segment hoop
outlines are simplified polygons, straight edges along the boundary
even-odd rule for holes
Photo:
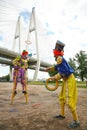
[[[29,40],[26,40],[25,43],[29,45],[29,44],[33,43]]]
[[[48,78],[45,83],[45,87],[50,91],[55,91],[58,87],[58,80],[55,81],[55,86],[51,87],[48,86],[48,82],[52,79],[50,78]]]
[[[55,69],[54,71],[48,71],[48,73],[50,76],[51,77],[57,74],[58,73]]]

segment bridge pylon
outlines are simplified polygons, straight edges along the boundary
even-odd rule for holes
[[[33,7],[32,10],[32,12],[30,20],[29,29],[27,39],[27,41],[30,41],[30,36],[33,31],[35,35],[35,39],[36,51],[37,60],[36,67],[33,78],[34,81],[37,80],[38,73],[40,68],[40,63],[39,48],[38,42],[37,29],[37,24],[35,11],[35,7]],[[20,34],[21,30],[21,22],[20,17],[19,15],[18,20],[16,25],[16,29],[14,39],[12,50],[15,51],[14,48],[15,50],[16,40],[19,39],[19,52],[21,55],[21,32]],[[26,49],[28,52],[28,44],[26,44]],[[32,24],[33,22],[33,26],[32,28]]]
[[[15,50],[16,41],[18,38],[18,42],[19,46],[18,48],[19,50],[20,55],[21,53],[21,34],[20,36],[21,28],[21,17],[19,16],[17,21],[15,33],[14,38],[12,49],[14,52]]]
[[[35,35],[36,52],[37,60],[36,67],[33,78],[34,81],[38,80],[37,79],[38,74],[40,67],[40,62],[39,49],[38,39],[37,30],[37,24],[35,11],[35,7],[32,8],[32,13],[29,26],[28,37],[27,35],[27,40],[28,42],[30,40],[30,36],[33,31]],[[28,50],[28,44],[26,44],[26,50]],[[33,27],[32,25],[33,22]]]

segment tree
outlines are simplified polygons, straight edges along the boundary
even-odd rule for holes
[[[77,67],[77,72],[79,72],[79,76],[83,82],[85,78],[86,80],[87,78],[87,55],[85,51],[80,51],[80,52],[76,54],[74,59],[77,65],[76,69]]]
[[[10,75],[9,74],[5,76],[6,80],[6,81],[10,81]]]
[[[70,57],[68,62],[70,65],[74,70],[74,74],[77,78],[78,74],[75,61],[74,58],[72,60]]]

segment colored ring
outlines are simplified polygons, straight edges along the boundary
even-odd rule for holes
[[[50,78],[48,78],[45,83],[45,87],[50,91],[55,91],[58,87],[58,80],[55,81],[55,86],[52,87],[52,88],[48,86],[48,82],[52,79]]]

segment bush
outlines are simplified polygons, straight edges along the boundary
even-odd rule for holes
[[[10,81],[10,75],[9,74],[5,76],[7,82]]]

